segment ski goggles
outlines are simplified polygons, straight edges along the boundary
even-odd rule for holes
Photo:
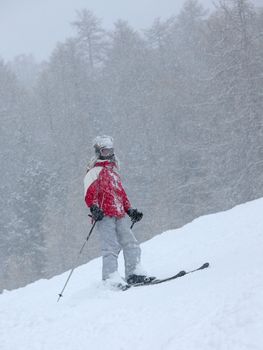
[[[112,148],[104,148],[100,149],[100,154],[105,157],[110,156],[114,154],[114,149]]]

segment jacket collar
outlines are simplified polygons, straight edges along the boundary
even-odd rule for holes
[[[116,167],[116,163],[108,160],[98,160],[95,164],[94,166],[97,167],[106,167],[108,166],[114,168],[112,167]]]

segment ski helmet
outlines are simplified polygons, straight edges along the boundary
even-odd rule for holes
[[[113,138],[109,136],[105,135],[101,135],[103,136],[98,136],[94,139],[93,144],[94,149],[95,147],[95,153],[98,158],[103,159],[113,159],[114,157]]]

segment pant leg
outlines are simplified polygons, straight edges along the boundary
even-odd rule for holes
[[[123,250],[124,259],[125,263],[125,274],[126,278],[130,275],[136,272],[134,271],[139,268],[141,257],[141,250],[138,242],[133,233],[129,227],[128,224],[124,218],[120,219],[117,219],[116,223],[117,235],[118,240]]]
[[[97,228],[100,238],[101,243],[102,259],[102,279],[104,280],[109,278],[111,274],[118,270],[118,256],[121,248],[117,238],[116,225],[116,218],[109,217],[105,216],[102,220],[97,222]]]

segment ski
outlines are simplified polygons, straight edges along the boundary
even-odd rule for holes
[[[172,276],[165,278],[159,279],[155,279],[149,282],[140,283],[127,285],[121,290],[125,291],[131,288],[132,287],[149,286],[159,284],[173,280],[177,278],[185,276],[185,275],[193,273],[197,271],[205,269],[209,267],[209,263],[207,262],[200,266],[200,267],[189,271],[185,271],[183,270]]]

